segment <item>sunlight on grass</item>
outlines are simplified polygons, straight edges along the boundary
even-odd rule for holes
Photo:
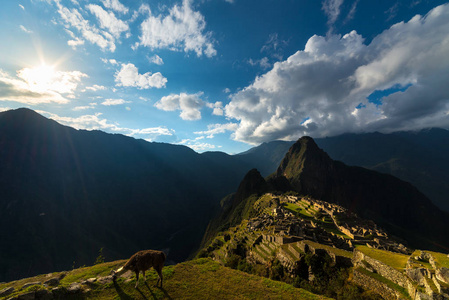
[[[370,248],[363,245],[361,245],[356,248],[366,255],[398,270],[403,271],[406,266],[409,256],[407,255],[392,252],[388,251]]]

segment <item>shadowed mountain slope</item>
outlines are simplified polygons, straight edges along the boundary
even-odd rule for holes
[[[138,250],[149,248],[164,248],[168,253],[168,260],[181,261],[198,246],[205,227],[219,200],[238,186],[239,180],[250,168],[226,154],[199,154],[184,146],[148,142],[120,135],[113,135],[98,131],[77,130],[59,124],[27,109],[0,112],[0,281],[69,268],[73,265],[91,264],[102,247],[108,259],[128,256]]]

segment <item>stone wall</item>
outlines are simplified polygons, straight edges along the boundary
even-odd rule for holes
[[[381,262],[366,255],[355,248],[353,256],[353,262],[355,266],[359,265],[363,267],[362,261],[365,261],[379,274],[393,282],[407,289],[408,289],[409,281],[406,276],[401,273],[393,268]]]
[[[383,299],[390,300],[394,300],[399,299],[400,296],[398,295],[396,291],[392,289],[385,284],[369,276],[362,273],[355,269],[354,268],[353,275],[353,282],[367,289],[374,291],[380,295],[381,295]]]

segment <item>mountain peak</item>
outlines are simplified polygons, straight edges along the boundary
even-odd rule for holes
[[[332,161],[328,155],[321,149],[317,145],[311,137],[305,136],[299,139],[296,143],[292,145],[282,161],[276,172],[276,176],[279,177],[283,176],[290,180],[293,185],[299,187],[301,184],[302,174],[306,172],[309,176],[316,177],[313,173],[324,171],[330,171],[329,169],[332,165]]]

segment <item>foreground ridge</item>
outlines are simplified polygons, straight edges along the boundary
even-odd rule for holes
[[[134,288],[135,278],[130,272],[125,273],[114,282],[109,272],[126,261],[115,261],[78,269],[67,272],[53,273],[20,280],[8,283],[0,284],[0,299],[111,299],[115,298],[126,299],[138,299],[142,298],[153,299],[259,299],[267,298],[288,299],[301,299],[312,300],[328,298],[310,293],[302,289],[297,289],[288,284],[271,280],[224,267],[210,259],[202,258],[170,266],[163,267],[164,288],[153,287],[156,282],[157,275],[155,271],[148,272],[147,280],[136,289]]]

